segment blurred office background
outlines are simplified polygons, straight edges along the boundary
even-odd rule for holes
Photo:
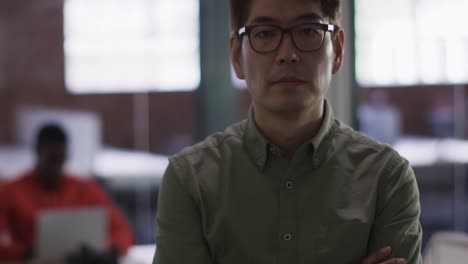
[[[34,163],[30,147],[35,130],[42,121],[59,121],[72,137],[68,168],[77,174],[97,178],[116,201],[133,226],[138,244],[154,244],[156,202],[159,182],[170,155],[235,121],[245,118],[250,100],[243,82],[233,77],[229,59],[229,38],[228,1],[208,0],[1,0],[0,5],[0,181],[10,180]],[[463,0],[396,0],[343,0],[343,26],[346,31],[346,58],[342,71],[336,76],[328,95],[337,117],[355,128],[391,145],[410,161],[416,173],[421,194],[424,243],[438,230],[468,231],[467,197],[468,131],[467,101],[468,97],[468,31],[463,28],[467,23],[468,3]]]

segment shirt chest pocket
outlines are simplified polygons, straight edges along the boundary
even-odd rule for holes
[[[331,217],[330,221],[327,224],[327,228],[326,235],[323,242],[323,249],[321,255],[325,255],[330,260],[330,263],[342,263],[346,264],[361,263],[362,259],[367,253],[368,244],[370,237],[371,225],[362,210],[350,210],[345,213],[342,212]],[[336,252],[340,252],[340,254],[336,254]]]
[[[321,228],[325,231],[321,235],[317,236],[315,240],[309,239],[300,254],[301,264],[316,263],[329,263],[352,264],[360,263],[367,251],[368,235],[367,228],[365,225],[353,223],[342,223],[339,225],[329,223]]]

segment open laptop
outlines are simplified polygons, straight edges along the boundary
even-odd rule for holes
[[[105,209],[96,207],[90,208],[63,209],[51,210],[47,210],[41,211],[37,219],[36,228],[36,256],[41,260],[57,260],[62,259],[72,252],[77,252],[83,244],[96,250],[104,250],[105,246],[107,230],[106,214]]]

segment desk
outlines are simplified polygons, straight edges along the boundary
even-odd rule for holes
[[[127,256],[126,256],[120,260],[120,264],[151,264],[153,259],[156,248],[156,245],[152,244],[148,245],[140,245],[132,246],[129,250]]]

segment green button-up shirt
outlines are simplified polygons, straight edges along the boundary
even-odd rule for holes
[[[393,256],[406,258],[410,264],[421,263],[420,249],[422,233],[419,220],[420,210],[419,195],[414,174],[407,161],[390,148],[371,139],[334,119],[331,109],[327,104],[323,123],[317,135],[298,149],[291,164],[281,156],[280,151],[263,137],[256,127],[252,110],[248,119],[227,128],[225,132],[212,135],[200,143],[184,150],[171,158],[161,184],[157,216],[159,227],[156,238],[157,248],[155,263],[162,264],[267,264],[360,263],[365,256],[384,246],[390,245],[393,249]]]

